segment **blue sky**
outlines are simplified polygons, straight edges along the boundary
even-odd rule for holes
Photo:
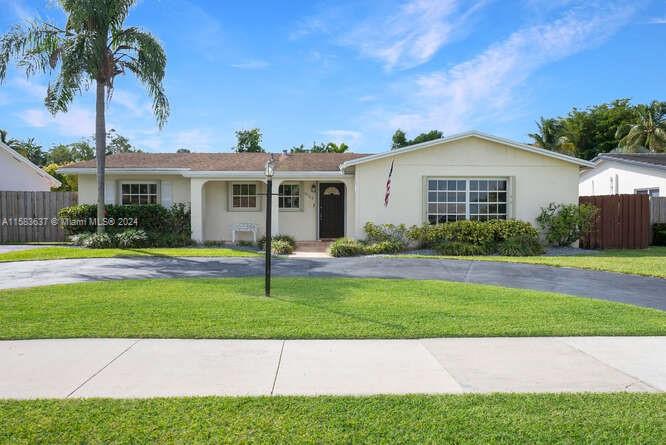
[[[272,152],[315,141],[345,141],[356,152],[378,152],[388,149],[393,131],[400,127],[411,136],[436,128],[447,134],[474,129],[525,142],[539,117],[565,114],[572,106],[583,107],[627,96],[637,102],[666,99],[666,0],[613,1],[573,0],[435,0],[323,2],[309,1],[265,2],[141,0],[131,13],[127,24],[140,25],[160,38],[168,55],[166,86],[173,110],[165,128],[159,132],[152,117],[150,103],[141,86],[129,76],[118,78],[106,123],[145,151],[167,152],[184,146],[195,151],[229,151],[234,143],[234,130],[259,126],[264,134],[264,147]],[[68,113],[51,118],[42,105],[48,78],[38,77],[26,80],[20,71],[11,70],[0,90],[0,125],[14,137],[35,137],[43,146],[72,142],[92,134],[94,119],[92,92],[76,99]],[[0,34],[14,23],[34,17],[62,23],[64,17],[53,1],[0,0]]]

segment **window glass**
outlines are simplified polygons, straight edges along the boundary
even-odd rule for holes
[[[278,190],[279,200],[279,209],[300,209],[300,184],[281,184]]]
[[[130,205],[143,204],[158,204],[157,193],[157,184],[153,183],[123,183],[121,186],[121,204],[125,205],[132,204]]]
[[[428,179],[426,195],[427,201],[427,218],[429,223],[434,224],[467,219],[483,221],[494,219],[507,219],[507,179],[478,179],[456,180]]]
[[[232,184],[232,208],[247,209],[253,209],[257,208],[257,188],[256,184]]]

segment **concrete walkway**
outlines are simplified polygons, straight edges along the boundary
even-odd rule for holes
[[[431,279],[498,285],[508,287],[541,290],[627,303],[641,306],[666,310],[666,280],[662,279],[606,272],[525,264],[518,264],[480,261],[375,257],[359,257],[355,258],[280,258],[273,261],[274,276],[320,276]],[[81,259],[0,263],[0,289],[52,284],[118,279],[189,277],[230,277],[259,276],[264,274],[264,263],[262,258],[193,258],[135,257],[124,258]]]
[[[553,337],[549,338],[468,338],[405,340],[231,340],[87,339],[7,341],[0,342],[0,398],[135,397],[212,395],[284,395],[365,394],[529,392],[608,392],[631,391],[666,392],[666,337]]]

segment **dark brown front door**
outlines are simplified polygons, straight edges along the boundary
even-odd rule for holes
[[[319,190],[319,239],[332,238],[339,238],[344,236],[344,214],[345,188],[343,184],[339,183],[321,183]]]

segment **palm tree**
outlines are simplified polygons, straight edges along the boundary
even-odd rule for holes
[[[97,203],[97,232],[104,232],[104,184],[106,137],[105,104],[112,96],[115,76],[130,71],[143,83],[153,100],[153,111],[159,127],[163,126],[169,114],[169,105],[162,83],[165,74],[166,58],[165,52],[154,36],[136,27],[123,28],[123,23],[136,0],[59,0],[67,19],[63,28],[48,23],[36,21],[25,25],[16,25],[0,39],[0,81],[4,80],[10,59],[16,59],[17,66],[24,69],[28,76],[38,73],[56,74],[55,80],[49,84],[44,104],[52,114],[66,111],[76,95],[88,89],[93,82],[96,88],[96,117],[95,132],[98,194]]]
[[[548,119],[541,117],[539,122],[537,122],[538,133],[531,133],[527,135],[534,140],[534,146],[551,150],[555,150],[559,142],[561,127],[557,119],[549,118]]]
[[[644,151],[655,152],[666,152],[666,102],[653,101],[650,105],[641,104],[636,106],[636,110],[638,117],[638,122],[632,125],[624,125],[619,127],[616,133],[616,138],[620,139],[619,144],[618,151],[632,153]]]

